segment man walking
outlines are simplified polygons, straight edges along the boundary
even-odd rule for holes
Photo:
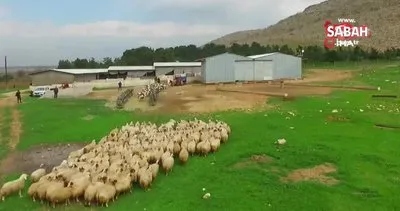
[[[122,88],[122,83],[123,82],[119,81],[118,86],[118,90],[121,90]]]
[[[20,90],[18,90],[15,95],[17,98],[17,103],[22,103],[22,100]]]
[[[54,98],[58,98],[58,91],[59,91],[57,86],[53,89],[54,93]]]

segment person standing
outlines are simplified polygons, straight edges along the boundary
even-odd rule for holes
[[[122,83],[123,82],[119,81],[118,86],[118,90],[121,90],[122,88]]]
[[[22,103],[21,93],[20,90],[18,90],[15,95],[17,98],[17,103]]]
[[[57,86],[53,89],[54,93],[54,98],[58,98],[58,91],[59,91]]]

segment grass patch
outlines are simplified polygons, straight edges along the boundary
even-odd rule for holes
[[[219,112],[209,116],[223,120],[231,125],[232,133],[228,143],[222,146],[220,151],[205,158],[192,157],[184,168],[177,164],[170,175],[157,177],[151,191],[146,193],[136,187],[133,194],[128,194],[121,197],[108,208],[95,207],[96,210],[191,210],[293,210],[348,210],[364,209],[373,210],[400,210],[400,204],[395,200],[400,193],[399,184],[400,162],[398,158],[399,140],[399,131],[374,128],[375,123],[395,124],[400,122],[399,101],[371,99],[370,95],[378,91],[337,91],[328,96],[319,97],[314,96],[299,98],[293,101],[270,100],[278,109],[251,113],[233,112]],[[57,99],[30,99],[20,107],[23,118],[23,133],[19,147],[22,150],[39,143],[55,143],[98,139],[112,129],[130,121],[152,121],[158,123],[173,118],[189,118],[183,115],[175,116],[171,115],[153,116],[121,111],[113,111],[104,107],[104,101]],[[325,163],[333,163],[338,171],[329,175],[339,181],[338,185],[328,186],[314,182],[282,183],[280,178],[297,169],[310,168]],[[40,205],[25,198],[12,197],[0,205],[8,210],[40,210]],[[272,162],[259,163],[256,168],[231,168],[252,156],[265,154],[274,159]],[[393,80],[397,80],[400,76],[395,74],[397,69],[385,68],[386,72],[376,71],[375,76],[358,78],[364,83],[373,85],[390,74]],[[285,138],[288,144],[278,151],[272,143],[280,138]],[[212,194],[209,200],[200,199],[203,194],[202,187]],[[396,91],[395,84],[386,84],[385,89]],[[70,206],[68,210],[84,210],[84,206]],[[89,116],[94,117],[88,120],[83,117]],[[337,113],[331,112],[338,109]]]
[[[5,108],[0,108],[0,114],[1,116],[0,121],[2,121],[0,124],[1,125],[0,130],[0,159],[2,159],[6,154],[8,150],[8,143],[10,136],[10,131],[11,127],[10,122],[12,121],[11,114],[11,109],[7,107]]]
[[[400,65],[400,62],[395,60],[391,61],[385,60],[378,60],[374,61],[370,60],[366,60],[364,61],[347,61],[333,62],[335,63],[329,62],[316,62],[304,63],[303,66],[304,69],[325,69],[346,70],[370,70],[376,68],[392,66],[397,67]]]

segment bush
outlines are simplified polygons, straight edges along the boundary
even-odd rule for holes
[[[122,109],[129,99],[130,98],[133,96],[133,89],[126,89],[128,90],[124,90],[117,99],[116,103],[116,107],[120,109]]]

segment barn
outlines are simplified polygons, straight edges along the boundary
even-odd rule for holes
[[[300,57],[285,54],[277,52],[271,53],[251,56],[247,57],[251,60],[246,59],[236,60],[235,63],[235,68],[236,80],[243,81],[261,81],[266,80],[289,79],[297,79],[302,77],[302,61]]]
[[[31,73],[30,75],[33,87],[34,86],[46,85],[57,84],[67,83],[80,82],[86,82],[98,79],[103,75],[108,74],[108,69],[50,69],[48,70],[40,71]]]
[[[201,67],[201,75],[203,83],[227,83],[236,81],[236,70],[235,72],[236,65],[236,61],[251,61],[251,59],[246,57],[229,53],[225,53],[217,55],[201,59],[200,60],[202,64]]]
[[[157,76],[168,75],[182,74],[186,73],[189,76],[193,76],[197,75],[201,73],[201,62],[154,62],[153,67],[154,65],[156,77]]]
[[[125,77],[132,78],[136,78],[146,76],[154,76],[155,74],[155,70],[154,66],[111,66],[108,68],[109,78],[127,78]]]

